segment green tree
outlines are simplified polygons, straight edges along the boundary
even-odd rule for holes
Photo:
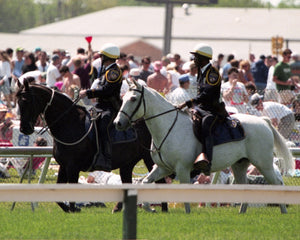
[[[39,22],[43,23],[43,24],[55,21],[62,20],[78,16],[107,8],[113,7],[117,5],[117,0],[100,0],[102,1],[96,0],[49,0],[51,1],[43,0],[36,0],[38,6],[39,4],[39,10],[41,18]]]
[[[21,0],[23,1],[15,0],[0,0],[0,32],[19,32],[20,30],[28,28],[34,26],[35,22],[36,22],[35,5],[32,0]]]
[[[15,33],[25,29],[34,27],[70,18],[89,13],[117,6],[137,6],[162,5],[160,4],[148,3],[144,1],[130,0],[0,0],[0,32],[10,32]],[[270,4],[264,3],[260,0],[219,0],[217,7],[246,7],[251,8],[270,7]],[[280,8],[291,8],[300,7],[300,0],[282,0],[279,5]]]
[[[263,1],[259,0],[219,0],[217,6],[220,7],[239,7],[246,8],[244,7],[253,8],[260,8],[265,7],[268,5],[261,2]]]
[[[283,2],[283,0],[278,4],[278,8],[299,8],[300,6],[300,1],[298,0],[284,0]]]

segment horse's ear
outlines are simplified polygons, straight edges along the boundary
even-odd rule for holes
[[[128,79],[127,77],[126,80],[126,81],[129,87],[130,88],[132,84],[133,83],[129,80]]]
[[[23,80],[24,88],[25,86],[25,91],[29,90],[29,83],[27,79],[26,78]]]
[[[17,84],[18,88],[21,88],[22,85],[19,79],[17,79]]]
[[[139,82],[133,79],[133,82],[134,84],[137,88],[138,89],[142,86],[138,83]]]

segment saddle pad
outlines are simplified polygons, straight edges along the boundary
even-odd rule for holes
[[[133,128],[129,128],[128,130],[124,131],[120,131],[116,130],[115,126],[113,124],[110,128],[110,129],[109,133],[112,144],[116,144],[120,143],[131,142],[135,141],[137,138],[137,134],[135,129]],[[95,142],[95,136],[96,136],[95,132],[95,128],[93,126],[93,128],[88,135],[88,137],[93,141],[91,142]],[[86,118],[85,125],[86,131],[88,131],[91,123],[90,121],[90,117],[88,115]]]
[[[112,144],[116,144],[130,142],[137,140],[137,134],[135,129],[133,128],[129,128],[128,130],[124,131],[120,131],[116,130],[115,126],[112,124],[109,128],[109,133],[110,139]],[[85,125],[86,130],[87,132],[89,128],[91,123],[91,117],[90,112],[86,112],[89,114],[86,114]],[[96,134],[95,135],[95,130],[94,126],[92,130],[89,134],[88,137],[94,142]],[[99,111],[98,109],[94,108],[93,107],[93,111],[97,114]]]
[[[122,143],[135,141],[137,138],[137,134],[135,129],[133,128],[129,128],[128,130],[124,131],[120,131],[116,130],[114,126],[110,129],[110,137],[113,144],[117,144]]]
[[[214,140],[214,145],[217,145],[233,141],[237,141],[241,140],[245,138],[245,135],[244,130],[238,119],[232,118],[227,118],[227,120],[226,121],[222,123],[217,125],[214,132],[213,136]]]

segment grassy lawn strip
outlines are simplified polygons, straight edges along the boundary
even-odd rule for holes
[[[200,238],[210,239],[297,239],[300,216],[300,208],[297,204],[288,207],[288,214],[282,215],[278,207],[255,207],[249,208],[246,214],[238,214],[238,207],[201,208],[193,207],[191,215],[185,214],[184,208],[170,208],[170,213],[161,213],[159,206],[156,214],[148,213],[139,208],[138,211],[138,222],[137,231],[138,239],[202,239]],[[122,213],[114,214],[110,214],[114,203],[107,203],[107,208],[102,208],[94,207],[82,209],[81,213],[73,214],[67,214],[63,212],[53,203],[39,203],[39,207],[32,213],[30,203],[17,203],[16,207],[14,211],[10,211],[11,203],[0,203],[0,216],[1,222],[0,227],[1,235],[1,239],[122,239],[122,225],[123,217]]]

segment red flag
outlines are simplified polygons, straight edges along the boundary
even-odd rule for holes
[[[92,36],[86,36],[85,38],[88,43],[91,43],[92,39]]]

